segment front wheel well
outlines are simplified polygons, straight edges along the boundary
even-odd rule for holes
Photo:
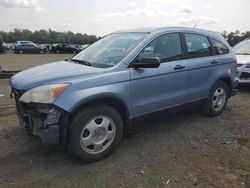
[[[120,115],[122,118],[125,127],[126,126],[127,126],[129,122],[129,111],[127,106],[122,100],[115,97],[101,97],[103,98],[94,99],[86,102],[80,105],[75,109],[73,111],[71,114],[73,115],[79,111],[87,106],[98,104],[104,104],[108,105],[112,107],[116,110],[117,110]]]

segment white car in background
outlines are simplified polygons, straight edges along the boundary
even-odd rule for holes
[[[249,39],[241,42],[234,46],[232,49],[234,52],[237,58],[237,70],[239,79],[239,83],[242,84],[247,83],[245,84],[250,84],[250,39]]]

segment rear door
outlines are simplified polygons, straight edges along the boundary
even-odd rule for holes
[[[34,46],[31,44],[24,44],[23,47],[25,52],[28,53],[34,53]]]
[[[217,68],[217,63],[215,57],[213,55],[211,43],[207,37],[199,34],[191,33],[184,33],[183,35],[186,54],[186,58],[187,58],[186,62],[187,78],[187,102],[195,101],[203,98],[207,97],[210,90],[211,85],[211,81],[210,79]]]
[[[156,111],[177,105],[185,103],[185,97],[186,93],[185,88],[186,82],[185,61],[183,61],[182,49],[180,35],[179,33],[169,33],[160,36],[155,39],[146,46],[137,57],[135,61],[140,61],[144,57],[158,57],[161,61],[160,67],[156,68],[150,68],[138,69],[130,68],[131,82],[131,96],[133,116],[137,116]]]
[[[21,49],[19,50],[21,50],[25,53],[29,53],[29,48],[28,44],[21,44],[19,48]]]
[[[30,44],[30,49],[31,53],[38,53],[39,51],[38,47],[33,44]]]

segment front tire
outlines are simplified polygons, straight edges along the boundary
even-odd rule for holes
[[[211,117],[214,117],[219,115],[224,111],[228,101],[229,95],[229,88],[227,84],[225,82],[221,81],[217,81],[212,88],[210,92],[209,97],[205,102],[203,107],[203,111],[205,115],[207,115]]]
[[[100,160],[108,156],[114,149],[121,140],[123,133],[123,122],[119,113],[115,109],[108,105],[102,104],[97,104],[95,105],[87,106],[79,111],[73,118],[71,127],[69,145],[74,154],[82,160],[86,162],[91,162],[95,161]]]

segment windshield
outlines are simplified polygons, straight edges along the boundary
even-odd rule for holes
[[[232,49],[234,52],[236,54],[241,55],[239,54],[246,55],[250,55],[250,40],[246,40],[248,41],[244,41],[234,46]]]
[[[96,67],[104,68],[111,67],[119,63],[137,44],[145,38],[147,34],[143,33],[114,33],[116,34],[111,34],[99,40],[82,51],[71,59],[75,60],[79,60],[82,61],[89,62],[91,66]]]

